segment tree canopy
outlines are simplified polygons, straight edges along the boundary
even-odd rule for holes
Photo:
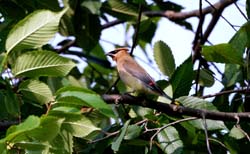
[[[0,136],[0,153],[53,153],[57,154],[68,153],[115,153],[119,154],[128,153],[150,153],[154,154],[163,153],[249,153],[248,147],[250,143],[250,73],[249,69],[250,35],[250,0],[240,1],[245,10],[241,10],[237,0],[221,0],[213,4],[207,0],[199,2],[199,8],[189,11],[184,11],[184,6],[173,1],[155,0],[150,1],[142,0],[40,0],[0,0]],[[129,89],[120,81],[116,69],[105,55],[107,52],[100,42],[102,33],[105,29],[112,28],[123,23],[126,34],[131,34],[132,28],[132,38],[125,39],[123,46],[129,48],[131,56],[136,52],[142,52],[146,58],[146,62],[150,67],[154,61],[164,77],[169,80],[157,80],[158,85],[175,100],[173,102],[157,96],[148,94],[128,94]],[[177,67],[171,48],[168,43],[161,40],[153,44],[152,40],[158,27],[160,19],[168,20],[185,29],[194,32],[192,48],[192,54]],[[219,20],[225,20],[236,32],[229,42],[217,44],[211,44],[208,39]],[[234,25],[222,16],[223,11],[234,4],[246,22],[242,25]],[[216,80],[224,87],[207,95],[203,92],[214,85]],[[153,60],[149,57],[146,51],[147,44],[152,46]],[[198,25],[193,25],[187,19],[192,18],[198,18]],[[51,43],[53,39],[60,40],[55,46]],[[206,27],[205,21],[207,16],[211,16]],[[218,68],[217,63],[223,64],[224,69]],[[109,42],[114,48],[120,46],[114,43]],[[121,36],[110,35],[114,40]],[[204,3],[210,4],[208,7],[202,7]],[[221,78],[216,78],[215,74],[220,74]],[[80,67],[85,64],[84,68]]]

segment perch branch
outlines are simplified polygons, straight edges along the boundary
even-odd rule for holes
[[[136,105],[150,108],[155,109],[161,112],[169,115],[178,116],[183,116],[183,115],[195,117],[199,118],[203,118],[203,116],[207,119],[217,120],[228,121],[233,121],[237,122],[237,119],[240,119],[240,121],[250,121],[250,112],[243,112],[239,113],[233,112],[228,112],[210,111],[202,109],[197,109],[181,106],[174,105],[172,104],[168,104],[151,100],[147,100],[143,98],[136,97],[129,95],[124,94],[122,95],[115,94],[111,95],[107,95],[105,94],[101,96],[106,102],[110,104],[117,103],[123,103],[131,105]]]

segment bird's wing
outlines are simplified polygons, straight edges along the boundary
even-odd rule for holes
[[[173,99],[167,95],[166,94],[162,89],[158,87],[153,78],[138,64],[136,62],[132,63],[125,62],[124,64],[123,62],[123,66],[125,70],[126,71],[130,74],[132,75],[144,83],[145,83],[146,86],[153,91],[171,100]],[[135,68],[136,66],[136,70]]]
[[[126,71],[130,74],[132,75],[144,83],[146,86],[147,87],[153,91],[160,94],[161,95],[165,95],[165,94],[156,84],[154,80],[140,65],[135,62],[136,63],[131,63],[132,62],[128,63],[124,63],[123,66]]]
[[[155,83],[153,79],[139,64],[135,63],[131,63],[131,62],[129,63],[125,62],[127,63],[123,63],[123,66],[125,70],[126,71],[130,74],[132,75],[143,82],[143,83],[147,84],[151,85],[149,84],[153,84]]]

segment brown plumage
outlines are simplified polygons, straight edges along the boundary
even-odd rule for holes
[[[123,82],[128,86],[134,90],[142,92],[146,92],[153,93],[158,95],[163,96],[171,100],[173,99],[167,95],[166,95],[164,91],[158,87],[154,80],[138,63],[129,55],[128,50],[127,48],[118,48],[106,54],[109,56],[117,63],[117,69],[120,77]]]

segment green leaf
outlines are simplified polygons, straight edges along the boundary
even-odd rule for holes
[[[20,92],[26,97],[31,100],[39,102],[41,104],[45,104],[50,102],[53,101],[53,97],[52,93],[47,84],[44,83],[38,80],[37,80],[29,79],[31,80],[27,80],[21,83],[18,90]]]
[[[229,134],[229,136],[234,138],[238,140],[239,139],[243,139],[241,138],[247,137],[243,134],[243,130],[241,130],[238,128],[234,126],[233,127],[230,131]]]
[[[185,96],[178,98],[178,102],[179,100],[183,106],[191,108],[200,109],[208,110],[213,111],[217,111],[216,107],[211,103],[203,99],[202,99],[196,97],[188,96]]]
[[[246,0],[246,11],[248,18],[249,20],[250,18],[250,0]]]
[[[229,42],[229,44],[231,44],[233,46],[237,53],[241,54],[242,56],[245,51],[245,48],[248,47],[250,47],[250,23],[249,21],[247,22],[242,26],[241,27],[237,32],[231,39]],[[233,55],[230,56],[233,57]]]
[[[107,12],[113,16],[120,18],[118,19],[129,20],[136,20],[138,17],[138,12],[136,8],[132,5],[128,3],[124,3],[123,1],[119,0],[108,0],[108,1],[107,5],[104,5],[103,7],[105,10]],[[148,19],[148,17],[142,14],[142,15],[141,19],[144,20]]]
[[[70,32],[74,30],[74,32],[73,34],[76,38],[76,42],[80,47],[84,49],[84,51],[87,51],[87,54],[91,53],[90,51],[97,45],[100,39],[101,33],[101,25],[100,16],[93,14],[90,13],[90,11],[84,8],[80,9],[77,9],[77,11],[74,15],[72,12],[70,17],[71,19],[69,26],[72,21],[75,21],[73,27],[74,25],[74,29],[69,27],[67,30]]]
[[[214,62],[223,63],[239,64],[242,65],[243,63],[243,57],[242,52],[237,52],[237,51],[232,45],[228,44],[218,44],[220,45],[208,46],[203,46],[202,48],[202,52],[201,52],[203,56],[204,56],[206,60]]]
[[[100,14],[100,10],[102,3],[98,1],[86,0],[88,1],[83,1],[81,5],[82,6],[83,6],[89,9],[89,10],[92,14],[96,14],[99,15]]]
[[[174,73],[171,78],[170,81],[174,93],[173,94],[173,98],[176,98],[181,96],[188,95],[192,85],[193,77],[193,66],[191,57],[188,58],[188,59],[184,61],[184,63],[179,66]]]
[[[49,111],[49,115],[61,118],[65,118],[66,120],[68,119],[75,118],[77,119],[78,117],[78,120],[81,116],[81,112],[80,109],[74,108],[76,107],[59,106],[60,107],[54,107]]]
[[[137,138],[140,134],[142,130],[142,128],[140,126],[136,125],[129,125],[127,129],[126,133],[124,137],[125,140],[131,140]]]
[[[161,131],[161,132],[157,134],[157,137],[160,147],[164,153],[171,154],[181,154],[183,150],[184,145],[179,136],[178,132],[174,127],[170,126]]]
[[[55,53],[50,51],[33,51],[31,52],[27,52],[18,57],[14,65],[13,70],[13,74],[16,76],[26,76],[30,77],[45,76],[63,76],[67,75],[72,68],[76,65],[70,60],[66,58],[62,57]]]
[[[178,100],[183,106],[196,109],[201,109],[203,110],[216,111],[214,112],[218,111],[215,106],[211,103],[203,99],[198,98],[189,96],[184,96],[179,98],[178,99]],[[227,130],[227,128],[224,123],[223,121],[215,120],[206,120],[207,128],[207,130],[223,130],[221,129]],[[195,127],[199,129],[203,129],[204,131],[204,121],[203,119],[199,119],[197,120],[187,121]]]
[[[5,139],[1,139],[0,142],[0,152],[3,154],[7,154],[7,147]]]
[[[168,76],[171,77],[171,76],[175,70],[175,63],[173,55],[171,50],[169,46],[162,41],[159,41],[154,44],[154,58],[159,68],[163,74]]]
[[[227,130],[227,128],[224,123],[223,121],[216,120],[212,120],[206,119],[207,130],[209,131],[220,130]],[[196,119],[198,120],[193,120],[188,122],[194,127],[198,129],[204,130],[205,129],[204,125],[205,126],[204,120],[202,119]]]
[[[201,86],[210,87],[214,84],[214,78],[212,72],[206,69],[201,69],[199,73],[199,83]]]
[[[18,125],[11,126],[7,131],[6,138],[6,140],[11,141],[9,140],[13,140],[20,135],[21,135],[26,132],[30,130],[32,130],[36,128],[40,125],[40,119],[38,117],[34,116],[29,116],[24,122]]]
[[[41,10],[35,11],[16,24],[9,33],[9,34],[6,41],[6,46],[7,54],[9,54],[12,49],[20,50],[25,49],[36,48],[40,47],[45,44],[48,43],[49,40],[54,37],[55,33],[58,31],[58,27],[61,16],[65,13],[67,9],[65,9],[61,11],[56,13],[48,10]]]
[[[3,95],[4,97],[2,98],[4,102],[5,110],[6,108],[7,113],[15,117],[19,117],[18,116],[20,113],[20,103],[16,94],[17,93],[14,93],[12,89],[11,90],[9,86],[8,86],[6,91],[4,91],[4,95]]]
[[[6,54],[5,53],[1,53],[3,54],[0,54],[0,72],[1,74],[4,69],[5,64],[6,60],[5,62],[6,58]]]
[[[21,141],[23,142],[19,142],[14,145],[22,149],[24,149],[26,154],[44,153],[48,153],[48,152],[50,145],[47,143],[37,142]]]
[[[129,125],[130,121],[129,119],[128,122],[127,120],[121,130],[121,132],[118,138],[113,142],[112,143],[111,147],[114,152],[117,152],[119,149],[122,141],[125,135]]]
[[[134,34],[133,37],[135,37],[135,35],[138,35],[138,40],[141,45],[144,43],[151,43],[156,31],[157,27],[157,25],[154,20],[150,19],[145,20],[141,21],[140,26],[140,32],[139,30],[138,34]]]
[[[62,129],[64,129],[71,133],[73,136],[78,137],[85,137],[91,133],[94,133],[92,132],[100,130],[100,128],[96,127],[89,119],[82,115],[81,117],[77,118],[69,118],[64,121],[62,127]]]
[[[58,134],[60,131],[60,129],[64,119],[63,118],[59,118],[52,116],[42,116],[40,120],[41,122],[39,126],[39,127],[36,128],[28,132],[30,133],[26,134],[31,138],[33,138],[40,141],[41,142],[50,141],[54,139]]]
[[[50,143],[51,146],[49,150],[50,150],[50,153],[59,154],[69,154],[73,153],[73,138],[72,134],[71,134],[65,130],[61,130],[57,137],[52,141]]]
[[[224,75],[222,79],[222,83],[223,83],[225,87],[229,87],[242,80],[243,80],[242,67],[241,69],[240,65],[236,64],[226,64],[225,67]]]
[[[88,89],[85,89],[77,87],[66,87],[59,89],[56,95],[57,95],[57,99],[59,99],[63,97],[75,97],[78,99],[82,100],[84,105],[88,104],[88,107],[92,107],[94,108],[104,115],[105,115],[108,117],[115,117],[115,116],[110,106],[105,103],[99,95]]]

